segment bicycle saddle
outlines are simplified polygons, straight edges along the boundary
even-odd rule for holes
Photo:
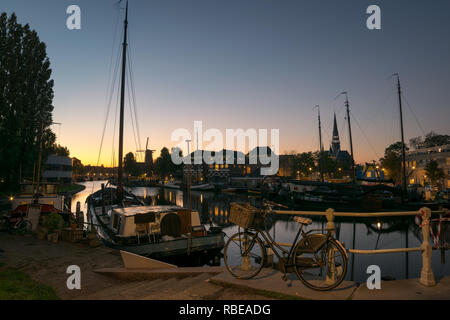
[[[308,218],[295,216],[293,219],[296,223],[297,222],[301,224],[308,225],[312,223],[312,219]]]

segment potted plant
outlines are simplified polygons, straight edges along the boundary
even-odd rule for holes
[[[46,227],[48,230],[48,235],[47,239],[56,243],[58,240],[58,235],[60,235],[56,231],[61,229],[63,227],[64,221],[60,214],[56,212],[52,212],[46,217],[45,221]]]

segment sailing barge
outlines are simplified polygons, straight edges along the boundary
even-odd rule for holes
[[[177,206],[152,206],[146,205],[133,194],[123,189],[123,139],[126,69],[127,46],[128,0],[126,4],[124,27],[124,36],[122,56],[122,67],[120,105],[120,114],[117,188],[107,187],[102,184],[102,189],[92,194],[87,198],[88,206],[88,217],[92,226],[96,229],[98,237],[106,246],[149,257],[161,259],[168,258],[181,258],[182,264],[191,257],[195,257],[195,263],[208,262],[210,257],[219,255],[224,246],[224,234],[220,228],[211,227],[208,231],[201,225],[198,212]]]
[[[222,231],[217,228],[211,228],[207,231],[200,221],[199,212],[173,205],[144,205],[132,194],[125,191],[124,197],[127,206],[113,205],[105,205],[106,202],[114,201],[115,188],[106,188],[91,195],[87,199],[91,224],[96,228],[97,234],[104,245],[114,248],[157,259],[170,257],[191,256],[201,256],[208,258],[219,255],[224,245],[224,237]]]

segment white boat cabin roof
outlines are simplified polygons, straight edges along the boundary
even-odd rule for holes
[[[124,216],[133,216],[141,214],[145,214],[153,212],[154,213],[173,212],[181,210],[187,210],[183,208],[178,206],[172,205],[161,205],[159,206],[136,206],[121,208],[115,208],[114,207],[113,212]]]

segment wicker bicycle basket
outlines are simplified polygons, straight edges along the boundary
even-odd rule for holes
[[[252,206],[248,203],[238,203],[234,202],[230,204],[230,210],[229,221],[243,228],[251,228],[260,229],[264,227],[264,222],[262,217],[258,209]]]

